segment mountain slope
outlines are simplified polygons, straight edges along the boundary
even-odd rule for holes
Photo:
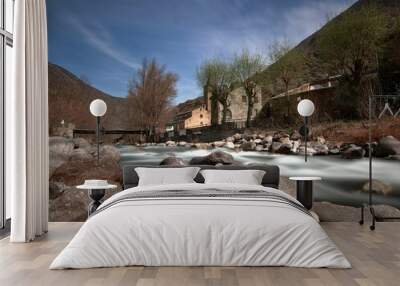
[[[109,129],[123,129],[128,127],[127,112],[127,99],[111,96],[89,85],[67,70],[50,62],[48,67],[49,71],[48,75],[49,79],[49,126],[51,134],[54,127],[59,127],[63,119],[66,124],[73,123],[76,128],[91,129],[95,129],[95,118],[90,114],[89,107],[91,101],[98,98],[104,100],[107,105],[107,112],[102,119],[102,126]]]
[[[292,51],[298,51],[304,54],[309,59],[316,56],[318,48],[317,44],[322,36],[325,32],[325,29],[328,25],[333,26],[342,18],[347,16],[351,13],[356,12],[366,5],[373,5],[379,9],[389,19],[390,23],[395,23],[396,19],[399,19],[400,11],[400,0],[359,0],[348,9],[334,18],[316,32],[305,39],[296,46]],[[384,53],[386,58],[385,62],[389,56],[391,63],[389,64],[395,72],[400,66],[400,62],[394,53],[386,53],[399,45],[398,36],[393,34],[388,37]],[[303,83],[323,78],[325,76],[316,68],[314,69],[305,70],[304,74],[300,74],[297,82],[292,83],[291,89]],[[255,80],[264,87],[270,86],[271,71],[273,64],[261,73],[255,76]],[[275,90],[275,95],[284,91],[282,87]],[[268,96],[272,95],[267,92]],[[398,31],[394,33],[400,33]]]

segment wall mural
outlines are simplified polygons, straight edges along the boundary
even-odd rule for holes
[[[369,151],[373,154],[373,202],[378,205],[378,217],[400,216],[400,140],[400,23],[398,18],[400,7],[399,1],[358,1],[336,0],[324,5],[318,1],[284,1],[278,4],[271,1],[184,1],[140,1],[136,4],[126,1],[74,1],[52,1],[48,3],[49,57],[50,177],[50,221],[81,221],[87,218],[88,197],[86,191],[75,188],[88,179],[105,179],[119,187],[106,192],[106,196],[121,190],[122,177],[121,167],[128,164],[164,165],[217,164],[275,164],[281,166],[281,188],[295,196],[295,184],[287,178],[293,176],[317,176],[323,179],[315,184],[314,209],[322,220],[359,220],[359,206],[368,203]],[[105,114],[100,117],[100,145],[98,162],[96,143],[96,118],[90,111],[90,102],[99,98],[108,105]],[[302,99],[310,99],[315,107],[306,127],[297,107]],[[302,134],[306,128],[309,132],[307,150]],[[373,144],[369,144],[369,129]]]

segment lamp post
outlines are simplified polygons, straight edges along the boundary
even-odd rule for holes
[[[305,99],[300,101],[297,107],[298,113],[302,116],[304,117],[303,135],[305,138],[305,162],[307,162],[307,139],[309,131],[308,128],[308,118],[314,113],[315,109],[314,103],[310,100],[309,99]]]
[[[97,152],[97,161],[99,164],[99,154],[100,134],[100,117],[104,116],[107,110],[107,106],[105,102],[104,101],[100,99],[96,99],[91,102],[90,107],[90,111],[92,115],[96,117],[96,132]]]

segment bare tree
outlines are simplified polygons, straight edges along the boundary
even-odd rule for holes
[[[291,108],[290,104],[289,87],[299,75],[302,72],[304,72],[305,63],[305,59],[303,55],[297,49],[292,49],[292,45],[286,40],[280,42],[278,41],[271,45],[269,55],[271,63],[270,70],[270,75],[274,81],[283,85],[285,92],[287,100],[287,113],[286,117],[288,122],[287,123],[291,122],[290,112]]]
[[[212,96],[211,99],[212,103],[211,112],[211,120],[213,125],[218,124],[218,112],[216,104],[218,101],[222,106],[222,118],[221,123],[225,124],[230,103],[229,100],[229,96],[232,89],[233,84],[234,80],[231,65],[219,59],[215,58],[214,59],[205,61],[200,67],[197,71],[197,79],[200,86],[206,89],[211,89]]]
[[[154,135],[157,129],[165,124],[168,116],[170,108],[176,95],[176,83],[178,79],[177,75],[171,72],[167,72],[165,66],[158,64],[155,59],[148,61],[145,59],[140,67],[132,79],[129,83],[129,89],[128,98],[130,106],[130,111],[131,119],[137,127],[146,129],[149,133]]]
[[[257,94],[257,86],[253,78],[256,74],[262,71],[265,67],[264,60],[262,56],[257,54],[251,55],[248,50],[244,50],[241,54],[235,55],[233,61],[232,66],[232,70],[235,81],[239,83],[244,89],[246,94],[248,108],[247,112],[246,127],[251,127],[251,122],[254,103],[254,100]]]

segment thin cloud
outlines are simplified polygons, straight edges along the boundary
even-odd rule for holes
[[[139,67],[139,65],[137,61],[113,45],[114,40],[112,38],[111,34],[102,26],[98,23],[92,23],[90,27],[86,25],[74,17],[67,19],[71,25],[82,35],[84,40],[94,48],[101,52],[105,55],[114,60],[128,67],[135,69]]]

